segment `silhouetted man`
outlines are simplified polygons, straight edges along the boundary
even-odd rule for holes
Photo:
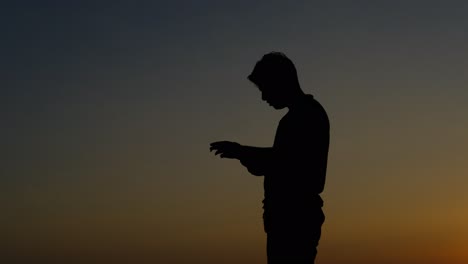
[[[319,194],[323,191],[325,182],[329,143],[329,121],[325,111],[312,95],[305,94],[300,87],[295,67],[291,60],[282,53],[274,52],[265,55],[256,64],[253,71],[248,77],[261,91],[263,100],[276,109],[288,108],[289,110],[279,123],[273,146],[264,148],[244,146],[234,142],[224,141],[211,143],[210,151],[215,150],[215,155],[220,154],[221,158],[239,159],[252,175],[264,176],[264,228],[267,235],[267,253],[268,263],[314,263],[318,244],[321,234],[321,227],[325,218],[322,210],[323,202]]]

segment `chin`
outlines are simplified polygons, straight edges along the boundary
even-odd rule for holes
[[[285,108],[285,106],[277,105],[271,105],[274,109],[279,110]]]

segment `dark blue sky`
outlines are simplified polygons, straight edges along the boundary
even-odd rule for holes
[[[265,53],[275,50],[284,52],[295,62],[303,89],[312,94],[324,105],[330,117],[332,128],[329,171],[324,196],[327,216],[320,263],[336,263],[334,251],[350,244],[341,262],[382,263],[385,258],[405,263],[407,248],[439,248],[428,242],[443,239],[456,251],[446,253],[456,257],[465,240],[468,200],[464,194],[468,185],[465,158],[468,154],[468,92],[466,88],[468,63],[468,2],[464,1],[157,1],[132,2],[10,1],[0,7],[0,71],[0,156],[3,161],[0,170],[0,204],[7,209],[1,226],[8,235],[0,244],[20,245],[22,241],[30,241],[32,249],[40,243],[54,249],[55,241],[61,241],[70,248],[90,246],[98,250],[109,241],[106,235],[113,234],[129,255],[138,251],[136,244],[164,254],[146,256],[163,264],[188,256],[206,263],[228,263],[222,255],[231,249],[240,253],[233,263],[263,262],[263,243],[260,222],[261,180],[251,178],[238,164],[213,159],[208,150],[209,143],[218,140],[231,140],[246,144],[265,146],[271,145],[277,123],[285,111],[274,111],[262,103],[259,92],[245,79],[258,59]],[[209,259],[200,253],[218,245],[219,253]],[[401,247],[387,253],[385,246],[392,243]],[[224,238],[232,244],[219,245],[218,238]],[[50,230],[60,238],[46,235],[41,230]],[[413,258],[428,263],[424,256],[415,254]],[[85,221],[77,229],[74,218]],[[357,254],[358,249],[376,254]],[[249,235],[250,243],[247,249],[244,238]],[[126,223],[123,232],[119,220]]]

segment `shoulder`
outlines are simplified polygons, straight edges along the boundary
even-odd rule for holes
[[[315,99],[312,95],[308,95],[307,102],[305,105],[304,110],[304,118],[310,119],[314,120],[312,121],[315,125],[319,124],[325,126],[329,126],[329,120],[328,115],[325,109],[320,102]]]
[[[322,120],[327,122],[327,123],[329,122],[328,115],[325,109],[322,104],[315,99],[313,99],[313,108],[314,114]]]

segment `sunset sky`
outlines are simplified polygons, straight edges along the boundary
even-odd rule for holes
[[[331,121],[331,140],[327,180],[323,197],[326,217],[316,263],[321,264],[433,264],[467,264],[468,257],[468,1],[270,1],[47,1],[8,1],[0,5],[0,263],[10,263],[14,260],[29,263],[223,263],[266,264],[266,254],[262,220],[263,178],[250,175],[237,161],[220,159],[209,152],[209,143],[220,140],[236,141],[244,145],[271,146],[278,122],[287,110],[276,111],[261,100],[260,92],[246,78],[262,55],[271,51],[282,51],[295,62],[303,90],[313,95],[325,108]]]

